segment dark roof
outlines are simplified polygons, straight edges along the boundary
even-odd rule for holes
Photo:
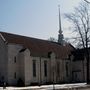
[[[18,52],[24,52],[26,49],[27,48],[23,48]]]
[[[72,52],[72,53],[74,57],[74,59],[72,60],[76,61],[80,60],[84,60],[85,53],[85,49],[76,49],[76,50]]]
[[[38,39],[24,36],[13,34],[8,33],[4,32],[0,32],[5,39],[8,43],[20,44],[23,45],[24,48],[26,48],[30,49],[30,52],[32,56],[33,56],[48,57],[48,53],[50,52],[54,52],[55,53],[57,58],[59,58],[63,59],[67,57],[71,52],[73,49],[74,49],[72,45],[68,44],[64,46],[61,45],[55,42],[53,42],[45,40]]]

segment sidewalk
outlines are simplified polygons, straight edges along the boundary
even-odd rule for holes
[[[6,87],[6,89],[3,89],[3,87],[0,88],[0,90],[90,90],[90,86],[88,85],[85,84],[87,83],[78,83],[74,84],[61,84],[49,85],[35,86],[21,87]]]

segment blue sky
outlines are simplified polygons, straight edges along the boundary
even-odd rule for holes
[[[27,36],[38,38],[44,39],[48,39],[49,37],[53,37],[57,39],[58,35],[58,29],[59,31],[58,22],[58,6],[60,3],[61,11],[62,26],[63,34],[64,32],[64,37],[66,37],[70,36],[70,31],[68,29],[68,22],[64,19],[63,14],[66,13],[73,11],[73,7],[77,6],[80,1],[84,1],[82,0],[0,0],[0,31],[8,32],[22,35]]]

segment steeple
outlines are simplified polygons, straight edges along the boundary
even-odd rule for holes
[[[58,6],[59,10],[59,30],[58,39],[58,43],[62,45],[63,45],[63,38],[64,38],[62,33],[61,22],[60,9],[60,5]]]

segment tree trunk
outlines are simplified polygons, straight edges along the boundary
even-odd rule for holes
[[[89,84],[90,83],[89,80],[89,52],[87,48],[86,50],[86,54],[87,66],[87,84]]]

